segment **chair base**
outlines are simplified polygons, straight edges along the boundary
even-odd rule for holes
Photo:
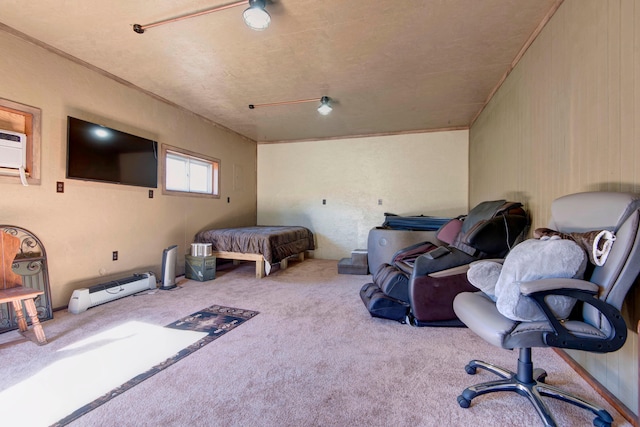
[[[546,372],[541,369],[534,369],[531,360],[531,349],[520,349],[520,356],[518,360],[518,369],[517,373],[477,360],[472,360],[465,368],[466,372],[472,375],[476,373],[477,368],[484,369],[497,375],[503,379],[482,383],[466,388],[458,398],[459,405],[463,408],[468,408],[473,398],[483,394],[501,391],[512,391],[528,398],[536,410],[545,425],[551,427],[557,425],[547,406],[542,400],[542,396],[550,397],[567,402],[592,412],[596,417],[593,422],[594,426],[601,427],[609,427],[614,420],[607,411],[588,402],[574,395],[553,386],[545,384]]]

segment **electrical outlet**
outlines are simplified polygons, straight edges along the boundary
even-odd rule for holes
[[[60,193],[64,193],[64,182],[57,182],[56,185],[56,192]]]
[[[326,205],[326,199],[322,199],[322,204],[325,205]]]
[[[154,193],[153,190],[149,190],[149,196],[147,197],[152,198],[154,197]]]
[[[378,205],[382,205],[383,203],[382,204],[382,199],[378,199]]]
[[[117,261],[118,259],[118,251],[113,251],[112,254],[112,259],[113,261]]]

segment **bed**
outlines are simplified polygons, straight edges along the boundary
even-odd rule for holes
[[[205,230],[197,233],[194,239],[194,243],[212,243],[212,255],[222,259],[230,259],[236,262],[247,260],[256,262],[256,277],[261,278],[270,273],[272,263],[280,263],[281,270],[287,268],[289,258],[295,257],[300,261],[304,260],[305,252],[315,249],[313,233],[307,228],[299,226],[252,226],[246,227]]]

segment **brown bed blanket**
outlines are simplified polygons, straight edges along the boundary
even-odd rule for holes
[[[266,261],[270,263],[276,263],[290,256],[309,250],[315,250],[313,234],[309,229],[299,226],[251,226],[247,227],[205,230],[197,233],[194,239],[194,243],[212,243],[212,251],[221,251],[247,253],[262,254]]]

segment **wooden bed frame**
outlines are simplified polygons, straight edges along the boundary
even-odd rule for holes
[[[240,261],[256,261],[256,278],[260,279],[266,276],[265,271],[265,259],[261,254],[219,251],[213,251],[212,255],[221,259],[229,259],[233,260],[234,264],[239,264]],[[286,269],[288,265],[288,260],[291,259],[296,258],[300,261],[304,261],[305,257],[305,252],[302,252],[296,255],[293,255],[280,261],[280,269]]]

